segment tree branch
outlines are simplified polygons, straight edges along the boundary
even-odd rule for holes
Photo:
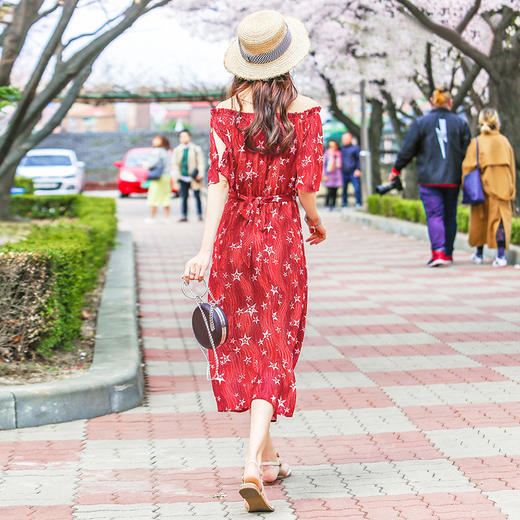
[[[468,93],[472,88],[475,81],[481,70],[480,64],[475,63],[469,72],[463,65],[463,69],[465,73],[465,78],[463,82],[458,89],[457,93],[453,99],[453,106],[452,110],[455,111],[463,103],[464,99]]]
[[[69,0],[63,8],[61,16],[34,69],[27,84],[24,89],[22,96],[10,121],[7,129],[4,135],[0,140],[0,157],[5,156],[8,150],[13,143],[17,133],[23,129],[23,121],[28,113],[35,97],[38,87],[49,62],[57,48],[75,10],[77,5],[78,0]],[[70,79],[65,82],[62,88],[70,81]]]
[[[481,4],[481,0],[475,0],[473,5],[467,12],[464,17],[461,21],[456,28],[457,33],[462,34],[469,24],[480,8]]]
[[[409,0],[395,0],[404,7],[415,17],[417,21],[427,29],[454,46],[477,63],[488,72],[495,82],[500,83],[501,78],[498,72],[495,68],[490,57],[486,55],[461,37],[461,35],[454,30],[441,24],[434,22],[428,15],[418,8]]]
[[[73,42],[85,37],[89,37],[94,36],[122,16],[118,14],[107,21],[93,32],[80,34],[71,38],[65,43],[61,46],[60,53],[68,46]]]
[[[42,19],[50,14],[51,14],[62,5],[63,5],[63,0],[58,0],[55,4],[55,5],[39,14],[37,18],[36,17],[36,22],[40,21]]]
[[[337,94],[334,86],[328,77],[320,71],[318,73],[323,80],[325,84],[328,93],[329,101],[329,108],[334,117],[344,124],[351,133],[359,140],[361,133],[360,126],[355,123],[352,119],[341,110],[338,104],[337,98]]]
[[[83,69],[75,78],[61,103],[60,107],[38,132],[31,135],[30,129],[25,132],[18,135],[6,159],[2,164],[2,169],[8,170],[15,167],[26,153],[40,142],[41,140],[50,135],[63,119],[78,96],[82,86],[90,74],[92,69],[92,63]]]
[[[427,76],[429,91],[429,96],[431,96],[435,89],[435,83],[433,75],[432,56],[431,51],[432,45],[429,41],[426,45],[426,50],[425,65]]]
[[[399,119],[397,109],[394,101],[391,95],[387,90],[381,89],[381,93],[385,101],[386,105],[386,109],[392,123],[399,144],[401,144],[404,137],[403,124],[401,120]]]
[[[36,20],[38,15],[38,12],[44,0],[23,0],[17,4],[13,14],[13,21],[4,30],[2,34],[2,56],[0,60],[0,85],[9,85],[11,72],[15,62],[18,57],[25,42],[29,30]]]
[[[40,130],[32,135],[28,140],[30,147],[29,149],[35,146],[39,142],[50,134],[60,123],[66,115],[77,98],[84,83],[90,74],[92,69],[92,64],[85,67],[75,78],[73,82],[62,101],[60,107]]]

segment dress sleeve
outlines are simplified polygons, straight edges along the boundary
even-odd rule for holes
[[[319,109],[312,109],[299,121],[298,130],[299,148],[296,163],[297,172],[296,189],[307,192],[315,192],[319,190],[323,169],[324,154],[323,149],[323,136],[321,119],[319,113]]]
[[[226,120],[216,112],[213,111],[210,124],[210,166],[208,172],[208,185],[214,184],[220,182],[221,175],[231,182],[231,156],[230,158],[231,137],[229,129],[225,129]]]

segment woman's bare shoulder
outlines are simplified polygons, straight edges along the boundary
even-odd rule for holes
[[[315,108],[320,107],[319,103],[318,103],[313,99],[309,97],[301,95],[298,95],[289,108],[289,112],[304,112],[311,109]]]
[[[228,98],[224,100],[217,104],[216,108],[234,108],[233,98]]]

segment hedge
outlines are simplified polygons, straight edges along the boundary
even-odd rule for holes
[[[81,195],[40,197],[20,195],[12,199],[11,212],[20,216],[29,215],[36,217],[56,217],[57,221],[37,226],[21,241],[0,246],[0,284],[4,289],[0,294],[0,314],[2,321],[0,336],[0,352],[4,359],[20,359],[33,357],[37,354],[48,356],[56,349],[68,349],[79,336],[81,327],[81,313],[86,293],[95,287],[99,269],[106,261],[108,249],[113,246],[117,227],[114,199],[89,197]],[[71,222],[57,217],[76,217]],[[26,265],[25,269],[18,269],[17,262]],[[20,302],[26,301],[26,307],[20,307]],[[11,316],[7,325],[5,316]],[[11,313],[13,308],[17,309],[16,314]]]
[[[404,220],[426,224],[426,218],[422,202],[418,200],[401,199],[400,197],[387,195],[382,196],[376,195],[370,195],[367,200],[367,205],[368,213],[372,214],[398,218]],[[458,230],[467,233],[469,228],[469,222],[470,208],[467,206],[458,206],[457,219]],[[511,244],[520,245],[520,218],[514,218],[512,224]]]
[[[23,188],[25,190],[25,194],[33,194],[34,192],[34,185],[33,180],[29,178],[19,177],[15,177],[13,187],[19,188]]]

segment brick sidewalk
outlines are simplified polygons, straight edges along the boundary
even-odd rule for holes
[[[452,268],[435,270],[424,268],[428,248],[424,243],[344,223],[336,215],[325,215],[330,239],[307,253],[310,271],[310,303],[306,339],[298,367],[298,408],[293,419],[281,418],[273,428],[280,453],[294,468],[293,477],[266,490],[277,512],[256,517],[283,520],[333,518],[379,520],[519,520],[520,512],[520,271],[471,266],[464,258]],[[135,233],[148,392],[147,405],[127,412],[90,420],[0,433],[0,518],[8,520],[66,520],[238,519],[255,517],[244,512],[238,493],[248,420],[248,414],[216,414],[202,356],[190,334],[191,303],[179,293],[179,275],[186,259],[197,250],[202,223],[143,225],[144,200],[120,200],[121,227]]]

